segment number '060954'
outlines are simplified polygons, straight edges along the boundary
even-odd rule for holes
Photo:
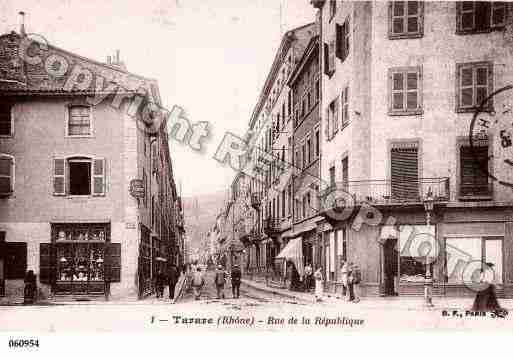
[[[10,348],[39,348],[39,340],[37,339],[10,339],[8,344]]]

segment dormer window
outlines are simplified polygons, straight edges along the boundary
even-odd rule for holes
[[[81,105],[70,105],[69,108],[69,114],[67,130],[69,136],[92,136],[91,106]]]

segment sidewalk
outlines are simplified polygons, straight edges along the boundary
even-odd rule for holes
[[[433,297],[432,301],[435,307],[430,308],[424,307],[424,297],[361,297],[360,302],[356,303],[348,302],[340,296],[342,294],[328,293],[325,292],[322,304],[348,307],[357,306],[361,309],[411,310],[433,310],[437,311],[446,310],[470,310],[473,304],[474,298],[443,297]],[[245,279],[242,279],[242,284],[254,289],[255,290],[264,292],[303,302],[315,303],[315,298],[313,293],[297,292],[281,288],[269,287],[265,284]],[[513,313],[513,299],[499,299],[500,306]]]

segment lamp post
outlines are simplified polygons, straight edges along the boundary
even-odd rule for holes
[[[430,270],[429,256],[429,252],[428,252],[425,259],[426,261],[426,272],[425,277],[424,292],[425,306],[429,308],[433,307],[432,298],[433,283],[433,279]],[[431,213],[434,208],[434,200],[433,195],[431,189],[430,189],[427,194],[423,202],[426,213],[426,224],[429,229],[431,222]]]

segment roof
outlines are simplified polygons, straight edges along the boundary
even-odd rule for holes
[[[103,63],[75,54],[52,45],[34,41],[35,37],[24,37],[14,32],[0,36],[0,95],[54,95],[135,92],[141,88],[151,95],[156,103],[160,103],[160,98],[157,81],[129,72],[118,66]],[[32,59],[40,59],[40,61],[25,61],[23,57],[24,53]],[[25,44],[32,44],[26,51]],[[109,87],[109,82],[118,85]],[[83,75],[78,75],[79,71]],[[64,73],[60,73],[61,69]]]
[[[318,34],[310,39],[310,41],[299,62],[293,71],[289,78],[288,84],[291,85],[295,83],[298,77],[303,71],[304,67],[311,58],[318,52],[319,36]]]
[[[258,99],[257,103],[254,108],[249,123],[249,127],[252,128],[259,115],[262,108],[263,107],[274,82],[281,64],[285,59],[286,53],[295,39],[296,32],[310,27],[315,28],[316,24],[312,22],[287,31],[283,36],[279,47],[275,55],[272,65]]]

